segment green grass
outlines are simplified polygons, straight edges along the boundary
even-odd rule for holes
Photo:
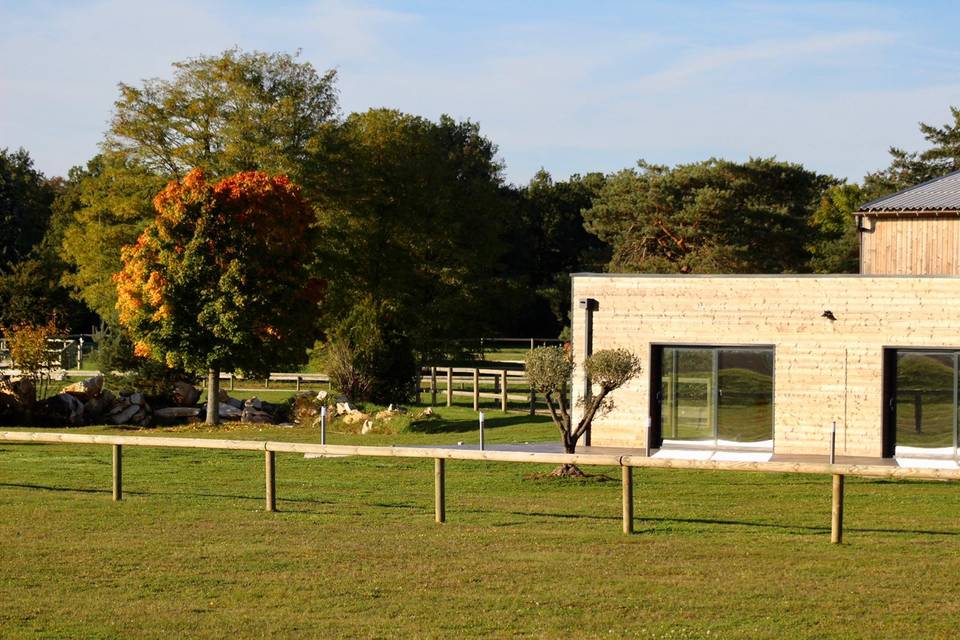
[[[336,637],[505,637],[796,638],[955,637],[960,604],[955,588],[960,570],[960,493],[955,483],[848,480],[845,545],[829,545],[830,487],[829,477],[650,470],[636,471],[636,535],[620,534],[620,488],[617,482],[536,480],[528,476],[549,467],[502,463],[447,462],[447,525],[432,522],[433,461],[368,458],[305,459],[291,454],[277,454],[278,513],[263,512],[263,457],[257,453],[129,448],[124,451],[124,501],[111,503],[109,447],[0,444],[0,638]],[[366,436],[331,433],[331,443],[420,444],[476,442],[475,414],[463,408],[443,409],[435,432]],[[315,429],[233,427],[223,433],[203,429],[143,432],[100,427],[72,431],[318,441]],[[489,412],[488,442],[553,440],[553,428],[546,420]],[[598,469],[616,478],[616,469]]]

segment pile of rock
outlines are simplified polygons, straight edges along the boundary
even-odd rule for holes
[[[146,426],[150,424],[153,412],[142,393],[135,392],[130,394],[121,394],[107,414],[107,419],[115,425],[129,425]]]

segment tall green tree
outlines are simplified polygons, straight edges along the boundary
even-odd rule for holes
[[[809,218],[825,190],[839,181],[834,178],[807,170],[799,165],[768,159],[752,159],[744,163],[712,159],[707,161],[669,168],[640,162],[638,168],[625,170],[608,177],[592,207],[584,212],[587,229],[612,246],[612,256],[609,266],[612,270],[666,273],[764,273],[799,272],[808,270],[810,234]]]
[[[270,177],[262,172],[243,172],[210,185],[200,170],[193,170],[180,181],[173,181],[153,200],[157,215],[135,243],[122,250],[123,269],[115,276],[120,321],[133,337],[137,354],[194,372],[208,372],[208,423],[217,423],[219,372],[234,371],[264,374],[273,366],[296,365],[306,361],[306,350],[316,337],[314,330],[323,283],[311,277],[311,257],[314,244],[314,215],[302,199],[299,189],[284,176]]]
[[[345,322],[355,308],[364,308],[364,314],[378,320],[373,324],[390,334],[400,333],[415,351],[426,354],[442,351],[445,340],[479,334],[493,320],[484,303],[496,297],[496,272],[502,249],[499,232],[504,211],[501,196],[502,177],[495,147],[472,122],[458,122],[445,116],[437,122],[391,110],[379,109],[347,117],[328,149],[336,175],[330,178],[328,195],[320,203],[320,220],[324,235],[323,258],[331,273],[327,325],[342,336],[352,332]]]
[[[0,242],[0,274],[6,273],[17,263],[27,258],[36,245],[43,239],[51,214],[51,208],[55,195],[55,190],[43,175],[33,167],[33,162],[28,152],[22,148],[12,152],[5,148],[0,150]]]
[[[299,184],[318,185],[317,179],[305,180],[318,172],[317,141],[337,115],[336,71],[318,73],[313,66],[287,54],[248,52],[232,49],[215,56],[204,56],[173,63],[173,78],[145,80],[140,86],[122,84],[101,152],[85,169],[80,190],[81,204],[64,236],[63,255],[72,268],[64,281],[77,291],[77,295],[106,320],[115,322],[116,293],[109,278],[120,268],[120,247],[133,242],[153,217],[150,199],[170,180],[183,176],[192,167],[202,167],[212,179],[255,169],[287,176]]]
[[[864,180],[864,186],[875,198],[901,190],[960,169],[960,109],[951,105],[950,110],[952,120],[941,126],[919,123],[921,133],[930,146],[926,150],[910,152],[897,147],[890,147],[891,162],[887,168],[867,175]]]
[[[569,321],[570,291],[570,273],[587,270],[600,270],[609,260],[607,246],[584,228],[583,210],[588,209],[606,180],[601,173],[571,176],[568,180],[556,181],[542,168],[527,185],[512,193],[514,212],[505,223],[504,234],[508,249],[504,259],[505,276],[511,286],[505,293],[511,296],[511,309],[500,315],[496,330],[513,335],[557,336]]]

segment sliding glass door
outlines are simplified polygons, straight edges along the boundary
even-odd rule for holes
[[[895,366],[895,376],[887,376],[887,405],[892,414],[891,419],[887,421],[887,429],[893,429],[895,454],[916,452],[956,455],[958,440],[958,358],[960,351],[926,351],[898,350],[893,357],[887,357],[887,366]]]
[[[655,414],[659,415],[660,436],[661,442],[694,443],[698,442],[713,446],[729,444],[772,443],[773,423],[773,348],[693,347],[663,347],[657,348],[654,354],[660,381]]]

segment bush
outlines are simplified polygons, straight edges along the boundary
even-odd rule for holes
[[[100,371],[104,373],[108,387],[119,390],[134,390],[143,393],[148,399],[170,401],[175,382],[182,381],[197,384],[197,377],[179,368],[172,368],[154,360],[134,355],[133,343],[125,333],[118,331],[111,331],[102,333],[98,346]]]
[[[325,348],[325,359],[327,372],[334,387],[354,400],[363,400],[382,404],[404,402],[414,395],[417,373],[417,364],[412,345],[405,333],[391,321],[390,313],[373,311],[366,303],[355,307]]]

